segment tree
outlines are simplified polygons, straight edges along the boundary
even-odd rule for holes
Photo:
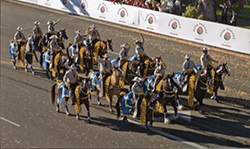
[[[195,8],[196,16],[194,17],[198,18],[201,15],[203,15],[203,19],[205,20],[217,22],[216,7],[216,0],[196,0],[195,3]]]

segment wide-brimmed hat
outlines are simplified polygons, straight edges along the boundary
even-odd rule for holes
[[[76,66],[75,65],[71,65],[70,69],[73,70],[77,69],[76,68]]]
[[[106,58],[109,58],[109,55],[107,53],[102,57]]]
[[[119,46],[122,47],[126,48],[126,44],[124,44],[122,45]]]
[[[186,54],[185,59],[190,59],[190,58],[189,54]]]
[[[56,35],[52,35],[49,39],[57,39],[58,37]]]
[[[24,29],[20,27],[17,27],[18,32],[19,31],[22,31]]]
[[[40,25],[40,22],[36,21],[33,23],[36,25]]]
[[[133,77],[135,78],[131,80],[133,81],[138,82],[140,82],[142,81],[141,78],[137,77]]]
[[[142,42],[140,40],[136,40],[135,43],[135,44],[140,43]]]
[[[51,24],[49,23],[54,23],[54,21],[50,20],[47,22],[47,25]]]
[[[92,27],[90,28],[94,28],[98,27],[94,24],[90,26]]]
[[[201,50],[204,51],[208,51],[210,49],[205,47]]]
[[[82,33],[80,32],[82,31],[78,30],[76,31],[75,32],[75,33],[80,34]]]

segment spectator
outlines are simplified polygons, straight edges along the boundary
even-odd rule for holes
[[[175,3],[175,11],[177,15],[180,15],[181,13],[181,1],[180,0],[176,0]]]
[[[243,13],[244,7],[244,0],[239,0],[239,13]]]
[[[234,26],[236,26],[237,18],[237,14],[235,10],[232,10],[232,16],[230,20],[230,24]]]
[[[155,0],[146,0],[146,5],[148,9],[156,10],[156,4]]]
[[[170,13],[172,13],[174,9],[174,5],[173,0],[167,0],[166,5],[166,7],[165,12]]]
[[[135,0],[133,4],[133,6],[139,7],[140,5],[140,4],[139,0]]]
[[[231,1],[229,0],[227,0],[227,5],[229,10],[231,7]]]
[[[228,8],[226,3],[222,4],[224,5],[221,4],[219,5],[222,9],[221,22],[227,24],[227,14]]]

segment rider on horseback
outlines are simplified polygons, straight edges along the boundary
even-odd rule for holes
[[[100,66],[99,64],[99,69],[100,73],[99,80],[101,83],[101,89],[103,89],[103,90],[100,91],[100,93],[99,97],[103,97],[104,96],[104,88],[103,84],[104,84],[106,78],[111,75],[112,64],[109,59],[109,55],[106,53],[103,57],[103,59],[96,58],[95,60],[98,62],[99,62]]]
[[[69,92],[70,98],[72,102],[72,105],[75,105],[76,100],[75,95],[75,90],[78,84],[77,81],[79,79],[78,77],[78,73],[77,73],[75,65],[73,65],[70,67],[70,71],[69,69],[65,74],[63,78],[63,81],[69,84]]]
[[[33,29],[33,33],[34,39],[35,49],[37,49],[39,41],[43,34],[42,31],[43,30],[39,27],[40,23],[41,22],[35,21],[34,23],[35,27]]]
[[[208,55],[208,51],[209,49],[205,47],[203,49],[203,54],[200,58],[201,63],[202,67],[203,68],[208,68],[208,67],[212,69],[213,67],[211,63],[214,62],[218,63],[219,62],[211,58],[209,54]],[[203,76],[206,75],[207,71],[206,69],[205,69],[203,75]]]
[[[130,49],[130,47],[131,47],[129,43],[127,43],[120,46],[122,48],[120,52],[119,53],[120,60],[119,60],[118,64],[119,68],[127,61],[128,57],[128,53]]]
[[[76,64],[77,64],[78,58],[78,44],[75,43],[71,45],[69,49],[70,54],[69,52],[69,54],[72,62]]]
[[[144,40],[143,36],[141,35],[143,34],[140,34],[142,41],[136,40],[135,43],[136,44],[135,51],[137,55],[137,60],[139,60],[140,64],[137,69],[136,73],[140,75],[138,76],[143,76],[143,73],[145,66],[144,62],[146,58],[143,46]]]
[[[13,41],[15,40],[11,40],[10,43],[9,49],[10,55],[10,59],[12,63],[14,69],[16,70],[17,69],[15,65],[16,65],[16,59],[17,53],[16,53],[18,49],[18,46],[16,42]]]
[[[74,32],[77,34],[74,39],[74,43],[78,44],[78,46],[81,47],[83,43],[84,37],[88,36],[85,34],[81,34],[81,32],[82,31],[78,30]],[[81,48],[79,48],[79,49],[80,49]]]
[[[183,62],[183,66],[184,76],[188,78],[184,79],[188,81],[190,77],[191,74],[194,73],[194,69],[197,71],[198,70],[195,64],[191,59],[190,61],[190,57],[189,54],[186,54],[184,64]]]
[[[48,32],[50,35],[54,35],[56,32],[54,28],[54,26],[60,22],[60,18],[55,22],[51,20],[50,19],[47,23],[48,27]]]
[[[50,45],[50,49],[52,53],[51,54],[51,59],[50,68],[51,70],[54,66],[54,57],[55,57],[57,53],[56,54],[56,49],[59,49],[59,46],[57,42],[57,36],[56,35],[52,35],[50,38],[51,40]]]
[[[153,88],[152,92],[154,92],[156,90],[156,86],[161,80],[164,76],[165,75],[165,71],[166,67],[161,63],[163,62],[159,62],[157,63],[158,67],[155,69],[154,74],[156,77],[153,84]]]
[[[101,40],[100,34],[99,33],[96,29],[96,27],[94,24],[90,27],[93,29],[87,28],[86,32],[89,36],[90,41],[92,45],[92,50],[94,50],[94,47],[95,43],[99,41],[100,40]]]
[[[17,44],[18,42],[18,47],[17,51],[18,55],[18,60],[20,60],[20,49],[22,45],[23,45],[26,40],[26,39],[24,35],[21,31],[24,29],[20,27],[17,27],[17,31],[14,36],[14,40]]]
[[[26,60],[25,67],[25,72],[27,72],[27,69],[29,63],[29,65],[33,75],[35,74],[32,65],[31,65],[33,60],[32,59],[34,52],[35,49],[34,48],[33,36],[31,36],[28,38],[26,46],[26,50],[24,56]],[[28,39],[30,38],[32,38],[32,39]]]
[[[138,110],[136,111],[135,112],[135,113],[133,117],[139,116],[140,108],[141,103],[144,96],[144,93],[142,85],[141,86],[142,79],[138,77],[136,77],[131,81],[134,81],[135,82],[131,88],[131,90],[133,93],[133,97],[135,100],[138,99],[136,105],[136,107],[134,107]]]

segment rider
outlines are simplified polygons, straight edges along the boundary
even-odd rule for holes
[[[99,33],[96,29],[96,27],[94,23],[91,27],[93,29],[88,28],[86,31],[86,32],[89,36],[89,38],[92,44],[92,50],[94,50],[94,47],[95,43],[99,41],[100,40],[101,40],[100,34]]]
[[[134,96],[133,92],[130,92],[126,94],[125,92],[121,92],[120,95],[121,98],[122,96],[121,108],[122,106],[123,117],[124,115],[123,121],[125,121],[128,125],[129,123],[129,122],[127,118],[130,114],[130,109],[133,109],[134,104],[134,100],[133,96]]]
[[[137,114],[135,113],[137,115],[132,116],[134,117],[139,116],[140,108],[141,103],[144,96],[144,93],[142,85],[141,86],[142,79],[138,77],[135,77],[132,81],[136,82],[132,85],[131,90],[133,93],[133,97],[134,99],[138,99],[137,104],[136,103],[137,107],[135,107],[137,110]]]
[[[18,46],[16,42],[13,41],[15,40],[11,40],[10,43],[9,49],[10,55],[10,59],[12,63],[14,69],[16,70],[17,69],[15,65],[16,65],[16,59],[17,53],[16,53],[18,49]]]
[[[71,101],[72,101],[72,105],[75,105],[76,100],[75,95],[75,90],[78,84],[77,82],[78,78],[78,74],[76,70],[74,69],[76,69],[75,65],[73,65],[70,67],[70,71],[69,69],[65,74],[63,78],[63,81],[69,84],[69,93]]]
[[[100,63],[99,68],[100,73],[99,80],[101,83],[102,81],[101,85],[104,84],[106,78],[110,75],[111,75],[112,64],[109,59],[109,55],[106,53],[103,57],[103,59],[96,58],[95,60]],[[100,94],[99,97],[100,97],[104,96]],[[104,87],[102,86],[100,87],[104,89]],[[103,93],[104,95],[104,90]]]
[[[78,60],[78,45],[79,44],[75,43],[71,45],[69,49],[71,61],[76,64]]]
[[[78,44],[79,47],[81,47],[83,43],[84,37],[88,36],[85,34],[81,34],[81,32],[82,31],[78,30],[74,32],[77,34],[74,39],[74,43]]]
[[[190,61],[190,57],[189,54],[186,54],[184,63],[183,64],[183,70],[185,73],[184,72],[186,78],[187,76],[187,79],[184,79],[188,81],[191,74],[192,73],[193,73],[198,70],[195,64],[191,59]]]
[[[57,36],[55,35],[53,35],[49,38],[51,39],[50,44],[50,48],[52,53],[51,54],[51,59],[50,68],[51,70],[54,66],[54,58],[56,55],[56,49],[59,49],[59,46],[57,42]]]
[[[145,62],[145,55],[146,55],[144,51],[143,45],[144,41],[144,39],[142,35],[143,34],[140,34],[142,41],[136,40],[135,43],[136,44],[135,51],[137,55],[137,60],[139,60],[140,64],[137,69],[137,74],[140,73],[140,76],[143,76],[144,66],[145,68],[144,60]]]
[[[41,22],[35,21],[34,23],[35,27],[33,29],[33,36],[35,37],[34,42],[34,43],[36,47],[34,48],[37,48],[38,44],[39,41],[43,34],[42,31],[43,30],[39,27],[40,23]]]
[[[121,67],[122,65],[123,64],[127,61],[128,57],[128,53],[130,49],[130,47],[131,47],[129,43],[127,43],[120,46],[122,48],[120,52],[119,53],[119,57],[120,59],[118,63],[118,66]]]
[[[19,52],[21,47],[24,42],[20,42],[22,41],[26,41],[26,39],[23,33],[22,32],[23,28],[19,27],[17,27],[17,31],[14,36],[14,40],[17,44],[18,42],[18,50],[17,48],[18,56],[19,61],[20,59],[20,52]]]
[[[201,63],[202,67],[203,68],[208,67],[210,67],[208,66],[213,67],[211,64],[213,62],[214,62],[218,63],[219,62],[211,58],[209,54],[208,53],[209,48],[204,47],[202,50],[203,50],[203,54],[200,58]],[[205,69],[203,75],[207,74],[206,73],[206,70]]]
[[[60,18],[55,22],[51,20],[50,19],[47,23],[48,27],[48,32],[50,35],[54,35],[56,32],[54,28],[54,26],[60,22]]]
[[[153,93],[156,89],[156,86],[161,80],[164,76],[165,75],[165,71],[166,67],[161,63],[163,62],[159,62],[157,63],[158,67],[155,69],[154,74],[156,77],[154,81],[153,86],[152,85],[153,89],[152,91]]]
[[[32,66],[33,65],[31,65],[33,60],[32,59],[34,51],[34,49],[33,40],[31,40],[27,42],[26,45],[25,57],[26,61],[25,66],[25,72],[27,72],[27,69],[28,65],[29,65],[33,75],[35,74],[34,70]],[[28,38],[32,37],[34,36],[31,36]]]

